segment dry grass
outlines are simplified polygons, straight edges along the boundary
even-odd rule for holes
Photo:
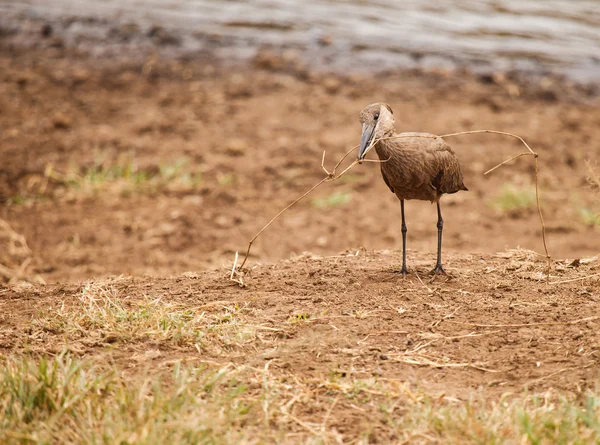
[[[69,342],[83,341],[86,345],[118,343],[135,343],[150,341],[156,345],[167,345],[171,347],[192,346],[199,350],[219,354],[225,349],[243,348],[244,344],[255,340],[259,327],[243,322],[250,310],[233,304],[216,305],[210,308],[193,308],[182,306],[156,298],[147,297],[143,300],[131,300],[125,295],[121,295],[113,285],[104,283],[100,284],[91,282],[83,287],[77,302],[73,305],[56,307],[42,314],[32,322],[34,328],[41,331],[63,336]]]
[[[600,176],[597,171],[597,167],[589,161],[586,162],[587,172],[587,180],[589,185],[596,194],[596,201],[589,207],[584,207],[579,210],[582,220],[587,226],[600,227]]]
[[[459,350],[439,346],[495,335],[502,331],[579,325],[593,330],[599,316],[521,323],[474,324],[463,318],[453,299],[440,300],[428,295],[427,300],[440,303],[438,312],[416,332],[413,327],[397,331],[357,330],[362,333],[357,343],[346,341],[322,345],[324,349],[340,348],[331,367],[310,373],[293,364],[293,354],[302,353],[302,344],[320,349],[311,333],[324,324],[342,326],[342,320],[352,320],[351,326],[380,327],[366,322],[382,316],[389,309],[344,305],[344,310],[321,311],[312,306],[295,303],[286,310],[264,317],[265,306],[253,304],[250,291],[242,300],[249,304],[223,300],[223,287],[214,299],[200,304],[185,296],[178,302],[167,296],[177,281],[164,282],[139,292],[127,277],[85,284],[61,304],[39,310],[21,331],[32,345],[0,359],[0,443],[197,444],[296,444],[443,443],[504,444],[597,443],[600,439],[600,390],[565,394],[544,387],[542,394],[513,388],[511,393],[490,396],[486,389],[466,389],[454,397],[391,373],[383,377],[376,362],[354,366],[343,356],[364,357],[377,344],[379,335],[400,335],[385,352],[387,363],[399,368],[460,370],[505,378],[506,365],[461,357]],[[539,273],[544,266],[536,253],[520,249],[504,253],[502,262],[535,263]],[[576,367],[564,367],[527,381],[526,386],[574,371]],[[402,289],[414,295],[424,291],[436,293],[444,289],[425,289],[417,282],[406,282]],[[574,366],[592,368],[598,361],[593,354]],[[457,330],[431,331],[427,327],[466,326]],[[405,335],[411,333],[415,343],[405,349]],[[389,311],[401,317],[407,310],[393,306]],[[481,299],[479,294],[468,299]]]
[[[588,172],[588,182],[593,189],[597,192],[600,192],[600,173],[599,175],[597,171],[597,167],[593,165],[590,161],[586,161],[586,165]]]
[[[7,221],[0,218],[0,283],[5,282],[12,284],[22,281],[26,281],[43,284],[44,282],[42,278],[30,272],[33,257],[32,252],[28,245],[25,237],[14,230]]]
[[[80,360],[64,353],[53,359],[10,359],[3,362],[0,371],[0,404],[5,415],[0,426],[1,443],[103,443],[107,444],[160,443],[233,443],[251,436],[240,427],[249,414],[249,407],[242,396],[247,388],[225,370],[209,370],[205,367],[183,369],[177,364],[169,376],[162,380],[150,375],[132,380],[124,378],[118,369],[103,369],[97,364]]]
[[[319,444],[352,443],[467,443],[504,444],[597,443],[600,439],[600,393],[592,390],[578,400],[559,396],[552,391],[541,394],[523,394],[490,402],[477,393],[462,401],[439,394],[429,394],[422,388],[412,388],[399,381],[373,378],[343,378],[337,373],[321,379],[300,378],[292,373],[271,372],[268,361],[264,367],[207,364],[185,365],[178,361],[165,363],[132,376],[121,369],[63,353],[54,358],[7,358],[0,363],[0,407],[4,415],[0,423],[0,442],[5,443],[72,443],[139,444],[148,443],[206,444],[303,443]],[[351,412],[356,412],[361,429],[350,428],[345,420]]]

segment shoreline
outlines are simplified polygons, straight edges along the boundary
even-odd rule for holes
[[[407,70],[373,74],[335,74],[316,71],[287,54],[264,50],[249,62],[233,65],[209,55],[176,59],[153,51],[104,58],[55,40],[59,36],[49,29],[41,44],[28,46],[18,33],[0,39],[0,110],[7,110],[0,116],[0,216],[26,239],[34,255],[30,268],[47,282],[70,281],[119,273],[164,275],[217,268],[231,259],[275,213],[323,178],[320,163],[324,150],[331,163],[359,141],[358,113],[365,105],[378,101],[390,103],[398,120],[397,131],[421,131],[440,134],[479,129],[507,131],[522,136],[540,155],[540,183],[551,256],[558,258],[598,254],[588,240],[596,235],[597,194],[587,185],[588,165],[598,159],[600,108],[595,90],[550,78],[534,82],[502,73],[483,77],[467,71]],[[531,163],[521,159],[486,177],[483,172],[523,149],[517,142],[499,137],[474,135],[449,141],[462,163],[469,193],[445,197],[445,248],[460,253],[480,252],[490,254],[519,246],[542,252],[537,213],[530,207]],[[366,166],[354,169],[346,180],[318,190],[270,227],[268,235],[253,246],[253,261],[273,261],[306,251],[329,256],[348,249],[393,250],[401,247],[397,203],[388,192],[376,167]],[[423,253],[435,250],[434,213],[425,203],[410,202],[410,248]],[[27,32],[32,36],[44,32],[41,22]],[[138,183],[121,172],[133,171]],[[460,230],[466,226],[474,228],[468,234]]]
[[[525,89],[549,90],[551,86],[575,95],[579,99],[600,97],[600,81],[579,81],[563,74],[553,73],[546,70],[509,70],[479,69],[476,61],[460,60],[450,55],[444,56],[449,60],[453,60],[451,66],[439,57],[436,65],[435,56],[432,63],[418,64],[423,55],[406,52],[405,57],[413,61],[409,64],[400,64],[394,67],[375,68],[371,64],[367,70],[356,66],[339,66],[315,61],[315,54],[308,49],[286,45],[262,45],[249,42],[245,48],[231,36],[171,29],[155,24],[141,25],[132,21],[123,21],[94,17],[66,16],[54,19],[39,18],[30,13],[12,13],[0,20],[0,49],[19,52],[30,50],[50,51],[62,56],[71,56],[93,58],[108,64],[128,60],[133,63],[143,64],[149,57],[181,62],[204,63],[224,67],[258,68],[288,73],[299,77],[322,76],[335,76],[343,79],[349,76],[371,76],[386,77],[395,75],[414,74],[468,77],[484,83],[514,83]],[[317,45],[324,49],[331,44],[324,36]]]
[[[587,440],[598,437],[599,283],[600,190],[600,109],[598,86],[583,86],[557,76],[534,78],[515,73],[476,74],[469,70],[407,69],[375,73],[323,72],[303,62],[302,55],[284,48],[265,48],[243,61],[211,51],[174,55],[176,38],[156,29],[109,32],[108,24],[81,26],[82,39],[44,21],[33,21],[18,32],[0,26],[0,402],[7,415],[0,432],[0,443],[15,441],[138,443],[330,442],[335,443],[462,443],[467,435],[472,441]],[[382,179],[379,164],[364,162],[336,181],[324,184],[275,221],[253,244],[242,287],[230,280],[234,258],[276,213],[324,178],[322,159],[327,170],[361,140],[360,111],[375,101],[391,105],[398,130],[443,134],[482,129],[505,131],[521,136],[539,155],[539,188],[551,266],[545,261],[533,179],[538,171],[532,157],[523,156],[486,175],[485,171],[525,150],[516,139],[485,133],[446,138],[459,160],[468,191],[443,196],[443,264],[449,276],[428,278],[437,257],[437,211],[429,201],[406,201],[408,276],[401,277],[402,238],[400,205]],[[54,403],[30,403],[41,394]],[[338,171],[357,158],[349,156]]]

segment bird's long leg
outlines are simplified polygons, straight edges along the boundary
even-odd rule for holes
[[[431,273],[436,274],[446,274],[442,266],[441,256],[442,242],[443,220],[439,200],[437,203],[438,223],[437,221],[438,235],[437,261],[435,267]]]
[[[402,237],[402,244],[403,248],[401,273],[404,277],[408,272],[406,265],[406,242],[407,228],[405,220],[404,204],[404,200],[401,200],[401,211],[402,223],[401,227]]]

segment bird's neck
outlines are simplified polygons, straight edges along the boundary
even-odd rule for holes
[[[375,146],[376,151],[380,160],[389,159],[392,153],[391,146],[393,142],[393,139],[386,139],[394,136],[394,131],[390,131],[383,136],[382,140],[379,140]]]

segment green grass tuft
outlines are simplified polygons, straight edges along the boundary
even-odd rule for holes
[[[580,215],[582,220],[584,224],[593,227],[600,227],[600,212],[596,212],[588,208],[581,208],[580,211]]]
[[[490,202],[490,206],[501,213],[517,213],[534,208],[536,204],[536,200],[535,189],[530,187],[526,188],[517,188],[506,184],[498,195]]]
[[[99,156],[91,166],[82,168],[78,166],[73,166],[65,173],[58,172],[51,165],[47,166],[45,176],[54,183],[68,189],[74,189],[83,192],[94,192],[115,189],[122,194],[150,192],[157,192],[167,190],[193,190],[204,183],[199,170],[192,167],[186,158],[181,158],[169,163],[160,163],[155,167],[141,168],[135,158],[130,155],[123,155],[114,160],[109,160]]]
[[[244,398],[247,387],[229,376],[226,369],[214,371],[203,367],[183,368],[176,362],[171,374],[162,379],[142,378],[132,381],[126,381],[118,370],[105,370],[67,354],[62,354],[54,359],[9,359],[0,365],[0,408],[3,414],[0,421],[0,443],[107,444],[221,444],[236,443],[252,436],[241,427],[252,414],[255,402]]]
[[[317,208],[321,209],[342,206],[349,203],[352,199],[352,194],[347,192],[336,192],[325,198],[317,198],[312,200],[312,205]]]
[[[236,184],[237,180],[236,176],[232,173],[227,173],[223,174],[218,174],[217,177],[217,182],[219,186],[227,186],[232,184]]]
[[[78,300],[74,305],[53,309],[51,313],[43,314],[32,321],[33,326],[42,331],[60,335],[70,341],[77,341],[93,336],[100,344],[129,342],[133,343],[151,340],[160,344],[175,346],[190,346],[217,353],[223,348],[232,349],[242,349],[244,345],[256,337],[256,329],[243,323],[246,308],[236,306],[219,308],[215,312],[197,311],[157,298],[147,298],[143,300],[130,300],[125,296],[119,294],[114,286],[91,283],[84,286]]]
[[[405,383],[376,377],[354,378],[337,368],[320,378],[297,376],[288,372],[271,371],[268,366],[242,365],[184,365],[178,360],[167,365],[152,366],[135,374],[102,361],[83,360],[64,352],[54,358],[8,357],[0,360],[0,444],[74,444],[148,444],[171,443],[181,444],[282,443],[372,443],[517,444],[591,444],[600,442],[600,392],[591,390],[576,399],[559,396],[551,392],[540,395],[524,393],[490,402],[476,393],[466,401],[432,395]]]

